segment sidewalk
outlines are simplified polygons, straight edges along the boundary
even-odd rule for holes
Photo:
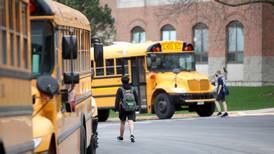
[[[233,117],[242,116],[252,116],[269,115],[274,115],[274,108],[267,108],[265,109],[252,110],[236,111],[229,111],[229,116]],[[173,115],[172,119],[176,119],[189,118],[200,117],[194,112],[189,112],[191,113],[181,114],[174,114],[174,117]],[[137,114],[136,120],[138,121],[149,120],[158,120],[158,116],[157,118],[156,114],[152,115],[147,115]],[[115,118],[109,118],[108,121],[119,121],[119,118],[117,117],[113,117]],[[217,114],[215,112],[215,114],[213,116]]]

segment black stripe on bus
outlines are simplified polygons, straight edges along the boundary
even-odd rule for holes
[[[95,89],[98,88],[108,88],[117,87],[121,87],[122,85],[123,84],[119,84],[115,85],[109,85],[97,86],[93,86],[91,87]],[[146,82],[142,82],[140,83],[136,86],[133,87],[143,86],[141,85],[146,85]]]
[[[113,76],[95,76],[94,79],[103,79],[116,78],[121,78],[123,76],[121,75],[117,75]]]
[[[4,150],[6,150],[6,154],[13,154],[22,153],[29,152],[33,152],[34,148],[34,141],[29,141],[21,144],[19,144],[12,146],[8,147]]]
[[[91,97],[92,95],[90,92],[89,94],[81,97],[76,100],[76,104],[78,104],[87,99]]]
[[[71,127],[63,132],[63,133],[58,136],[57,143],[60,144],[71,135],[81,127],[81,122],[79,122],[76,124],[72,127]],[[86,124],[91,118],[92,120],[92,115],[91,115],[86,119]]]
[[[0,77],[8,77],[12,78],[21,79],[30,80],[32,78],[32,74],[29,72],[17,71],[8,69],[0,68]]]
[[[123,84],[119,84],[115,85],[109,85],[97,86],[93,86],[91,87],[95,89],[98,88],[106,88],[117,87],[121,87],[122,85]]]
[[[81,123],[79,120],[79,122],[72,127],[71,127],[63,132],[62,134],[58,135],[57,143],[60,144],[67,138],[77,130],[81,127]]]
[[[0,117],[18,116],[21,116],[32,115],[33,111],[33,107],[31,106],[1,106],[0,109]]]
[[[98,98],[111,97],[116,97],[116,95],[112,95],[114,94],[110,95],[103,95],[93,96],[94,98]]]

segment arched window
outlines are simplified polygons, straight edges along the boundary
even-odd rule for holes
[[[144,29],[139,26],[134,27],[131,31],[131,42],[134,43],[142,43],[146,41],[145,34],[145,33]]]
[[[243,63],[244,41],[244,29],[243,25],[240,22],[236,21],[232,21],[227,27],[227,62],[230,63]]]
[[[202,23],[197,23],[193,28],[193,41],[194,45],[195,53],[196,62],[199,63],[207,63],[208,61],[208,29],[207,25],[206,25]]]
[[[162,27],[161,30],[161,40],[176,40],[176,29],[171,25],[166,25]]]

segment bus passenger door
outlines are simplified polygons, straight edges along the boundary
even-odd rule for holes
[[[137,88],[137,90],[139,98],[138,98],[140,103],[141,103],[140,107],[140,111],[142,112],[146,112],[146,107],[147,109],[146,102],[146,85],[144,63],[144,57],[136,57],[138,58],[134,58],[130,59],[131,63],[131,75],[132,85]]]

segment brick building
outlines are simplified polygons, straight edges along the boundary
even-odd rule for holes
[[[222,5],[208,0],[187,6],[173,5],[170,0],[101,0],[101,5],[108,4],[112,10],[112,14],[115,19],[115,27],[117,32],[116,37],[116,41],[124,41],[137,43],[150,40],[154,41],[159,40],[181,40],[194,43],[195,47],[197,67],[198,71],[209,76],[213,75],[216,70],[226,66],[228,71],[227,79],[231,85],[257,86],[266,85],[274,85],[274,6],[267,4],[259,3],[236,7],[227,7]]]

